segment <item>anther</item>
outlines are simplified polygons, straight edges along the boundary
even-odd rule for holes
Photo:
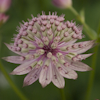
[[[63,64],[65,65],[63,66],[69,67],[71,65],[67,62]]]
[[[80,35],[76,38],[81,39],[82,39],[82,36]]]
[[[47,25],[47,21],[42,21],[42,23],[45,27]]]
[[[21,51],[21,48],[19,47],[16,48],[17,51]]]
[[[80,44],[79,45],[80,48],[84,47],[84,44],[82,43]]]
[[[78,37],[76,36],[78,35],[74,34],[73,33],[72,38],[76,39]]]
[[[66,28],[66,25],[62,24],[64,25],[61,26],[63,30]]]
[[[22,55],[20,58],[21,61],[24,61],[25,59],[24,55],[23,57]]]
[[[68,31],[67,33],[66,31],[64,34],[65,37],[68,37],[69,35]]]
[[[57,20],[61,22],[65,20],[65,18],[63,17],[58,17]]]
[[[43,25],[40,29],[42,29],[40,30],[44,32],[45,31],[45,27]]]
[[[50,24],[53,24],[54,23],[54,19],[50,19]]]
[[[28,22],[25,22],[24,25],[28,27]]]
[[[14,46],[17,47],[19,45],[16,43],[14,43]]]
[[[28,34],[25,30],[22,35],[25,36],[29,35]]]
[[[35,33],[36,35],[37,31],[35,28],[34,28],[33,27],[32,33]]]
[[[48,35],[52,35],[52,30],[48,30],[47,33]]]
[[[78,59],[75,57],[72,58],[73,61],[77,61]]]
[[[55,49],[57,47],[58,43],[54,42],[51,44],[52,49]]]
[[[58,26],[60,22],[59,21],[55,21],[55,25]]]
[[[58,26],[57,29],[57,31],[61,31],[62,30],[61,26]]]
[[[81,58],[81,55],[77,55],[76,57],[81,60],[82,56]]]
[[[30,21],[29,24],[30,25],[34,26],[32,25],[34,25],[34,21]]]
[[[45,51],[42,49],[40,49],[35,52],[39,55],[43,55]]]
[[[51,28],[51,24],[47,24],[46,26],[48,30],[49,29]]]
[[[54,38],[54,41],[58,42],[60,39],[60,37],[58,36]]]
[[[23,48],[28,48],[28,44],[24,43],[23,46]]]
[[[21,37],[20,33],[19,35],[18,33],[17,38],[20,39]]]
[[[47,52],[47,57],[50,58],[52,57],[52,53],[50,51],[48,54]]]
[[[75,49],[78,48],[78,44],[75,44],[71,46]]]
[[[33,27],[32,26],[28,26],[28,30],[31,30],[32,32]]]
[[[68,51],[72,49],[71,45],[70,47],[69,45],[66,49],[67,51],[68,49]]]

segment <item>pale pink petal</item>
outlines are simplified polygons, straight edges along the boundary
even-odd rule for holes
[[[82,48],[78,48],[76,49],[70,50],[70,52],[74,52],[78,54],[86,52],[86,51],[95,46],[95,41],[94,40],[92,41],[81,42],[81,43],[85,43],[86,45],[86,46]]]
[[[63,54],[74,53],[80,54],[85,52],[90,49],[96,45],[95,40],[90,41],[80,42],[74,44],[68,45],[68,47],[66,47],[66,48],[67,51],[59,51],[62,52]],[[83,45],[83,47],[81,47],[78,45]],[[71,48],[68,50],[67,49],[69,47]],[[75,46],[76,44],[77,46]],[[76,47],[73,47],[74,46]],[[60,48],[60,47],[59,46],[59,48]]]
[[[40,84],[41,82],[42,87],[45,87],[46,86],[51,82],[52,78],[52,69],[51,62],[49,67],[47,67],[43,66],[43,67],[40,74],[39,79]]]
[[[62,67],[58,68],[60,74],[64,77],[70,79],[77,79],[78,75],[77,74],[74,70],[67,68]]]
[[[64,42],[58,45],[58,48],[60,48],[64,46],[70,45],[76,42],[77,40],[78,39],[74,39],[67,42]]]
[[[35,68],[25,77],[24,81],[23,86],[27,86],[32,84],[33,83],[38,79],[40,74],[41,68]]]
[[[93,54],[82,54],[78,56],[81,56],[81,60],[83,60],[91,56]]]
[[[10,50],[15,53],[23,56],[24,55],[26,54],[19,52],[13,50],[12,48],[13,46],[6,43],[5,44],[8,48]]]
[[[30,60],[32,61],[29,61],[20,65],[13,70],[13,72],[11,72],[11,74],[16,75],[22,75],[30,72],[32,69],[30,66],[35,60]]]
[[[9,62],[17,64],[21,64],[29,60],[24,60],[20,57],[22,56],[7,56],[9,57],[5,57],[1,58]]]
[[[92,70],[92,68],[85,64],[81,62],[77,61],[78,62],[72,62],[70,68],[77,71],[88,71]]]
[[[57,69],[56,66],[52,66],[52,75],[53,73],[52,80],[53,84],[59,88],[64,88],[65,83],[64,79],[60,74]]]
[[[67,59],[67,61],[69,64],[68,68],[69,68],[76,71],[88,71],[92,70],[92,68],[85,64],[79,61],[74,61]],[[67,68],[67,67],[66,66],[66,68]]]

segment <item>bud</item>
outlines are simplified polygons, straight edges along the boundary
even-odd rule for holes
[[[11,4],[11,0],[0,0],[0,13],[2,13],[6,12],[9,8]]]
[[[59,8],[67,8],[71,6],[72,4],[72,0],[52,0],[52,3]]]
[[[4,23],[8,20],[9,16],[7,16],[4,14],[0,14],[0,25]]]

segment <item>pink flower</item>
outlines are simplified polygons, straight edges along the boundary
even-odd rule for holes
[[[9,16],[4,15],[6,14],[1,13],[0,16],[0,26],[3,22],[4,23],[8,20]]]
[[[18,33],[14,38],[14,43],[8,44],[5,45],[12,51],[21,56],[14,56],[4,57],[3,59],[9,62],[17,64],[22,64],[15,68],[11,74],[16,75],[20,75],[27,74],[27,73],[29,74],[25,77],[23,86],[31,85],[33,83],[37,80],[39,79],[39,81],[42,86],[43,87],[47,86],[50,82],[54,82],[52,83],[59,88],[63,88],[65,84],[64,78],[63,77],[70,79],[77,79],[78,75],[77,75],[76,71],[88,71],[92,69],[87,65],[81,62],[81,60],[83,60],[88,57],[92,55],[93,54],[81,54],[83,53],[91,48],[95,45],[94,40],[75,43],[78,39],[82,39],[82,28],[81,26],[77,26],[76,27],[75,22],[70,22],[68,21],[64,22],[64,15],[58,16],[54,13],[47,15],[45,15],[44,11],[42,15],[38,15],[38,17],[33,17],[26,22],[23,21],[23,24],[20,24],[20,27],[18,27]]]
[[[0,0],[0,13],[2,13],[6,12],[9,8],[11,4],[11,0]]]
[[[71,6],[72,6],[72,0],[52,0],[52,3],[59,8],[67,8]]]

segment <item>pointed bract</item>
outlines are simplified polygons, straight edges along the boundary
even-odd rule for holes
[[[16,51],[13,49],[13,45],[10,45],[6,43],[5,44],[8,48],[10,50],[15,53],[23,56],[24,54]]]
[[[52,68],[51,63],[48,67],[44,66],[43,67],[40,74],[39,79],[40,84],[41,82],[42,87],[45,87],[46,86],[51,82],[52,78]]]
[[[62,66],[60,71],[59,69],[59,73],[64,77],[70,79],[77,79],[78,75],[77,74],[74,70],[67,68],[64,69]]]
[[[69,68],[76,71],[84,71],[82,72],[87,71],[93,70],[92,69],[92,68],[85,64],[79,61],[74,61],[67,59],[68,63],[69,61],[69,66],[65,66],[65,70],[67,68]]]
[[[18,75],[22,75],[30,72],[32,69],[31,64],[35,61],[33,60],[26,62],[20,65],[13,70],[14,71],[9,74]]]
[[[38,79],[40,74],[41,68],[40,69],[36,68],[35,68],[25,77],[24,81],[23,86],[27,86],[32,84],[33,83]]]
[[[64,78],[62,77],[55,66],[53,66],[52,69],[53,77],[52,75],[52,80],[53,84],[59,88],[64,88],[65,84]]]
[[[24,59],[24,57],[20,56],[7,56],[9,57],[5,57],[1,58],[9,62],[17,64],[21,64],[25,62]]]

